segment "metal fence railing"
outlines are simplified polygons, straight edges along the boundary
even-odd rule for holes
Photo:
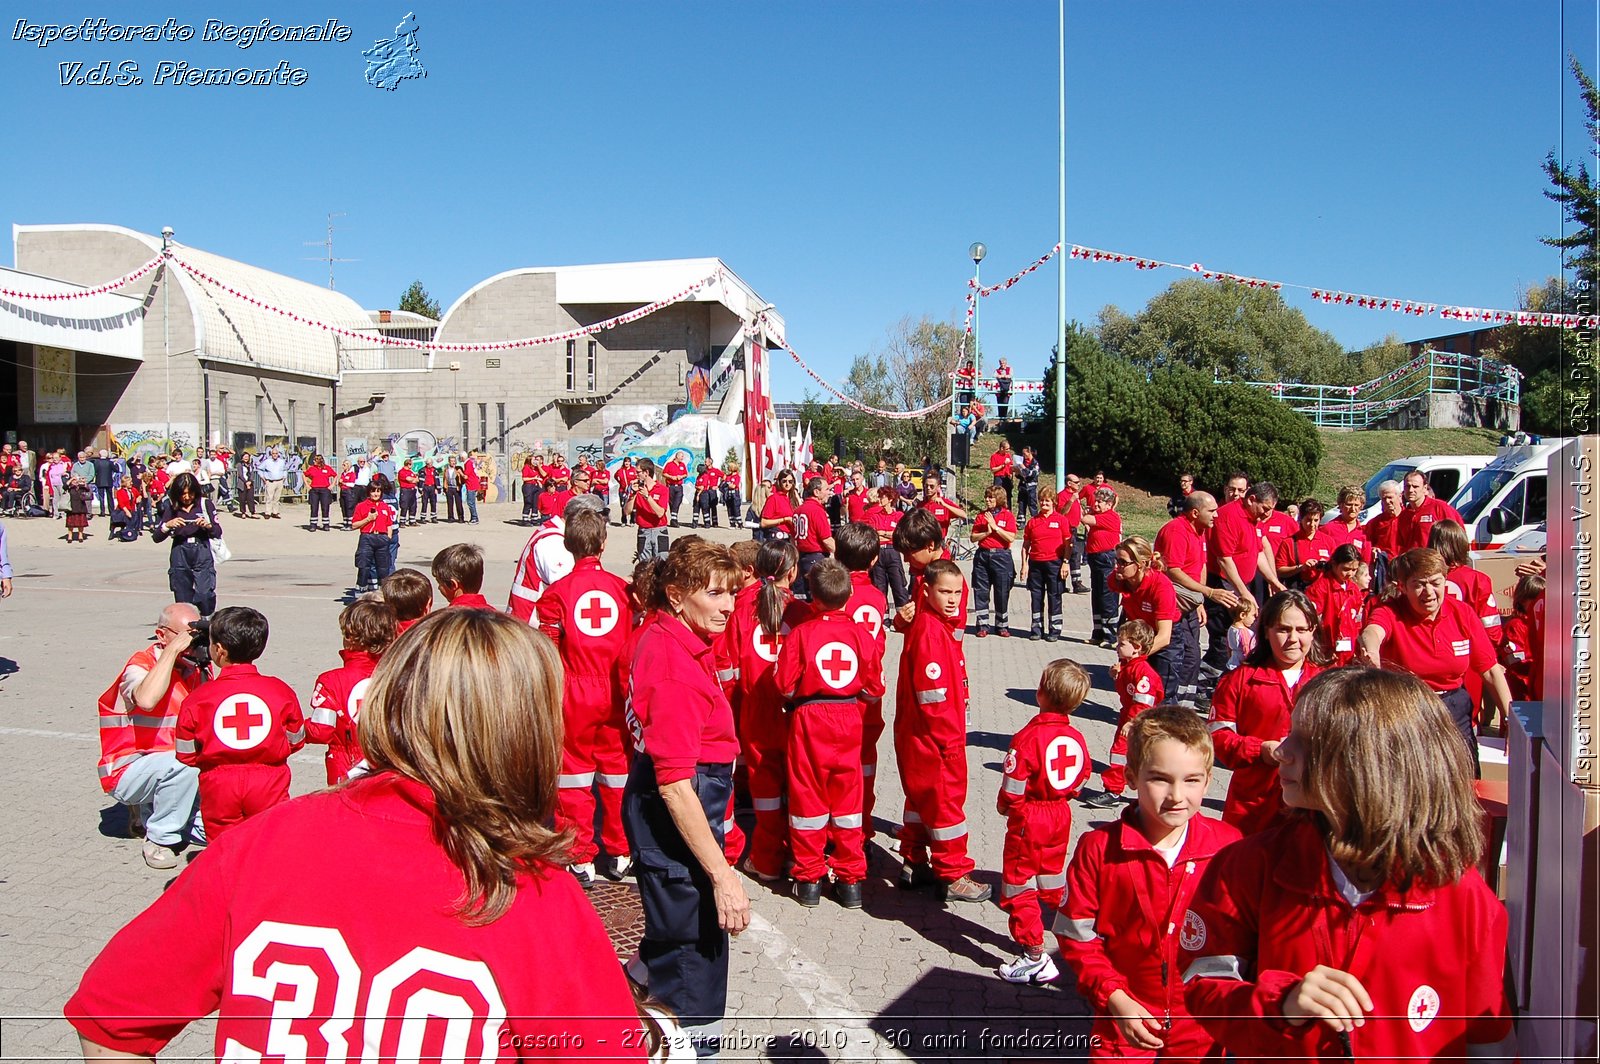
[[[1430,349],[1382,377],[1356,385],[1308,385],[1279,382],[1245,382],[1286,403],[1321,427],[1360,429],[1371,426],[1420,397],[1436,393],[1451,393],[1494,398],[1516,405],[1520,400],[1520,374],[1513,366],[1494,360]]]

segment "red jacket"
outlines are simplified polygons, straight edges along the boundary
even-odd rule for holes
[[[1134,805],[1114,821],[1097,824],[1080,838],[1067,871],[1067,891],[1054,928],[1063,958],[1077,975],[1079,993],[1103,1016],[1113,991],[1124,990],[1158,1017],[1186,1016],[1179,942],[1192,940],[1191,908],[1193,896],[1214,856],[1241,837],[1235,828],[1201,814],[1190,818],[1176,862],[1170,867],[1138,827],[1139,809]]]
[[[1513,701],[1529,700],[1534,690],[1534,676],[1543,668],[1538,649],[1532,640],[1529,618],[1521,614],[1514,614],[1504,620],[1500,653],[1500,658],[1505,667],[1507,679]]]
[[[1492,1046],[1509,1038],[1511,1023],[1503,988],[1507,923],[1506,910],[1473,869],[1456,882],[1438,889],[1417,885],[1403,892],[1387,884],[1354,908],[1341,894],[1331,873],[1328,852],[1313,820],[1299,813],[1221,853],[1207,873],[1195,898],[1193,929],[1185,928],[1183,959],[1186,1004],[1205,1029],[1239,1060],[1444,1060],[1468,1056],[1468,1045]],[[1375,1004],[1364,1025],[1348,1035],[1348,1049],[1327,1025],[1313,1021],[1294,1028],[1282,1017],[1282,1002],[1308,972],[1320,964],[1351,973],[1361,982]]]
[[[1334,656],[1336,665],[1348,665],[1353,658],[1359,635],[1364,622],[1365,594],[1357,585],[1339,580],[1329,572],[1325,571],[1306,588],[1305,594],[1317,611],[1320,637]]]
[[[179,709],[174,745],[178,761],[204,770],[238,764],[283,765],[307,740],[300,701],[285,681],[260,674],[254,664],[224,666],[213,679],[192,690]]]
[[[1121,719],[1126,720],[1161,703],[1165,696],[1163,681],[1145,657],[1139,656],[1122,663],[1114,683],[1115,689],[1120,701]]]
[[[595,557],[576,560],[574,570],[551,585],[537,602],[539,628],[559,647],[564,671],[568,675],[609,679],[614,675],[616,662],[633,628],[626,580],[604,569]]]
[[[1463,601],[1480,617],[1491,642],[1498,646],[1502,639],[1502,619],[1495,597],[1491,579],[1487,574],[1474,569],[1468,564],[1450,570],[1447,575],[1447,590],[1450,595]]]
[[[1289,733],[1291,712],[1295,698],[1307,680],[1322,670],[1308,660],[1303,665],[1299,684],[1291,691],[1281,670],[1274,665],[1256,666],[1246,664],[1221,677],[1214,693],[1210,728],[1218,762],[1233,771],[1222,818],[1248,835],[1260,831],[1269,824],[1283,806],[1276,759],[1262,755],[1264,741],[1281,741]]]
[[[1029,802],[1061,801],[1072,798],[1079,792],[1091,773],[1092,764],[1084,737],[1073,727],[1069,714],[1041,710],[1018,731],[1012,740],[1003,766],[1003,776],[998,800],[1001,813],[1009,818],[1009,828],[1022,824],[1023,810]]]
[[[906,738],[926,741],[945,749],[964,749],[966,742],[966,710],[968,698],[968,679],[960,636],[963,619],[944,617],[924,607],[911,623],[901,655],[897,685],[894,730],[897,746]]]
[[[1460,514],[1446,502],[1437,498],[1426,498],[1417,508],[1403,507],[1395,520],[1395,537],[1397,553],[1404,553],[1412,549],[1426,547],[1433,525],[1441,520],[1449,519],[1466,526]]]
[[[329,746],[326,756],[327,779],[331,786],[349,777],[350,770],[364,757],[357,736],[357,723],[378,659],[362,650],[341,649],[340,654],[343,664],[340,668],[323,672],[316,680],[306,721],[307,742]]]
[[[374,1060],[450,1054],[470,1060],[592,1055],[643,1061],[637,1013],[601,922],[572,876],[547,865],[516,875],[516,894],[506,914],[487,927],[467,923],[456,914],[465,881],[436,838],[436,802],[424,786],[384,772],[331,792],[306,795],[251,818],[211,845],[99,952],[64,1011],[75,1028],[95,1043],[136,1054],[156,1056],[191,1020],[216,1012],[215,1058],[278,1059],[299,1049],[307,1060],[358,1059],[364,1040]],[[150,957],[160,956],[162,977],[151,978]]]
[[[866,631],[875,643],[880,659],[886,651],[887,638],[884,620],[887,612],[887,602],[884,592],[873,586],[870,573],[863,571],[851,571],[852,593],[843,608],[843,612]]]
[[[814,700],[831,700],[854,698],[861,703],[880,701],[885,692],[882,670],[882,655],[876,639],[844,610],[821,612],[796,626],[785,640],[774,673],[774,681],[781,696],[792,705]]]

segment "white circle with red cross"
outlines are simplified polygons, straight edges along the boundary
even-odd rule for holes
[[[585,593],[578,599],[574,613],[574,625],[582,635],[597,638],[605,636],[615,628],[621,615],[613,597],[602,590],[592,590]]]
[[[835,690],[842,690],[854,680],[858,672],[859,664],[856,651],[846,643],[836,641],[825,643],[815,658],[815,663],[824,682]]]
[[[1419,1033],[1428,1027],[1440,1011],[1440,999],[1436,990],[1429,985],[1423,984],[1417,987],[1411,996],[1407,1010],[1407,1020],[1412,1030]]]
[[[1181,948],[1188,951],[1197,951],[1205,945],[1207,937],[1207,928],[1202,918],[1191,909],[1185,911],[1183,922],[1179,935],[1179,943]]]
[[[754,626],[752,634],[752,645],[756,654],[764,660],[770,662],[776,662],[783,643],[784,634],[788,631],[788,624],[783,625],[777,634],[769,634],[763,626],[759,623]]]
[[[1077,777],[1084,763],[1085,753],[1080,743],[1069,736],[1058,736],[1049,743],[1045,755],[1045,771],[1048,782],[1057,790],[1067,790]]]
[[[358,721],[367,693],[372,681],[370,677],[361,680],[352,688],[347,700],[347,714],[352,722]]]
[[[883,619],[883,614],[869,603],[862,603],[855,611],[852,616],[854,622],[867,628],[871,636],[876,639],[881,631]]]
[[[267,738],[272,726],[272,715],[266,703],[256,695],[246,693],[232,696],[224,700],[216,709],[213,721],[214,734],[226,746],[235,750],[248,750],[256,747]]]

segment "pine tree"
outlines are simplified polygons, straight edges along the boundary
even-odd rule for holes
[[[1600,295],[1600,212],[1600,192],[1585,162],[1579,161],[1575,168],[1560,162],[1553,150],[1546,158],[1543,168],[1553,187],[1545,191],[1546,196],[1560,204],[1567,219],[1575,229],[1560,236],[1542,238],[1543,244],[1563,250],[1565,267],[1574,274],[1566,312],[1572,306],[1586,304],[1592,308],[1596,297]],[[1569,62],[1581,90],[1586,114],[1585,127],[1591,140],[1600,148],[1600,91],[1575,56]]]
[[[399,311],[411,312],[436,320],[440,319],[441,311],[439,302],[431,298],[419,279],[412,282],[400,299],[398,306]]]

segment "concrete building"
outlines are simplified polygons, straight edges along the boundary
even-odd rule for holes
[[[153,448],[163,442],[259,448],[277,441],[335,456],[373,450],[479,449],[507,463],[525,451],[563,449],[573,461],[649,436],[682,412],[719,415],[727,422],[743,403],[747,324],[766,312],[765,341],[782,340],[783,324],[766,301],[716,258],[517,269],[486,279],[459,298],[438,322],[397,311],[363,309],[344,294],[176,243],[176,257],[214,281],[198,278],[182,268],[152,270],[121,288],[145,312],[138,349],[80,394],[94,396],[76,411],[68,445],[84,445],[109,435]],[[160,253],[163,238],[114,225],[13,225],[14,256],[20,270],[81,285],[98,285],[127,274]],[[20,398],[31,390],[35,348],[19,340],[0,376],[0,404],[16,394],[15,409],[0,405],[0,420],[37,436],[35,411]],[[701,281],[706,283],[680,302],[635,320],[589,334],[578,331],[683,292]],[[426,346],[391,346],[378,341],[386,334]],[[557,343],[519,344],[514,341],[570,334]],[[426,345],[475,345],[475,351],[443,351]]]

